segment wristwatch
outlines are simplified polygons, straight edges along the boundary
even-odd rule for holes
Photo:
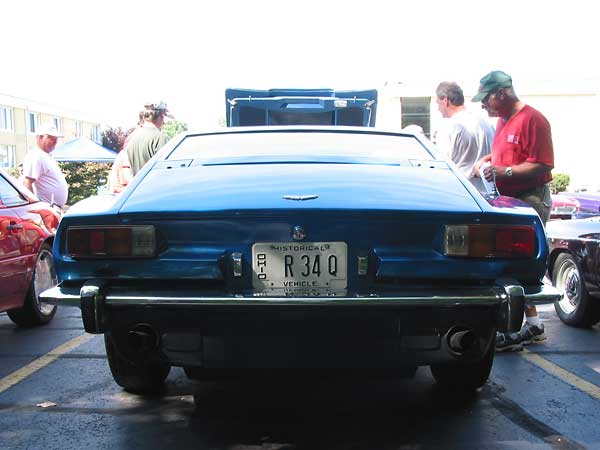
[[[509,177],[510,177],[514,174],[513,173],[512,167],[506,167],[505,171],[505,175]]]

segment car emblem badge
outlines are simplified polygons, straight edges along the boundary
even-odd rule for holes
[[[295,225],[292,229],[291,233],[293,240],[298,241],[303,240],[306,236],[306,234],[304,230],[301,226]]]

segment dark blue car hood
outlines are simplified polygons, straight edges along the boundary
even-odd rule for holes
[[[205,212],[251,210],[270,210],[295,208],[353,210],[390,210],[460,212],[472,213],[482,211],[471,194],[452,171],[446,167],[426,167],[356,164],[319,164],[252,164],[205,166],[198,166],[169,169],[154,168],[147,174],[134,191],[128,194],[120,209],[120,213],[140,213],[149,211],[172,212]],[[303,201],[287,200],[283,196],[318,196],[313,199]]]
[[[337,91],[330,89],[279,89],[261,90],[228,88],[226,92],[226,119],[228,127],[247,126],[282,125],[335,125],[358,126],[375,126],[377,103],[377,90],[363,90]]]

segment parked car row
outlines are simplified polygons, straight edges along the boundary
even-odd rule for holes
[[[35,196],[4,170],[0,168],[0,312],[7,312],[11,320],[20,326],[30,326],[48,323],[56,313],[56,306],[41,302],[38,297],[41,292],[57,284],[52,255],[52,243],[60,218],[60,212],[49,204],[39,201]]]

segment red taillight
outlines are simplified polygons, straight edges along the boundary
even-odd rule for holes
[[[67,230],[66,247],[66,254],[73,258],[146,258],[156,256],[156,245],[155,230],[153,226],[108,226],[106,227],[72,227]]]
[[[536,251],[536,239],[535,230],[532,226],[522,225],[497,225],[484,224],[480,225],[449,225],[445,227],[444,250],[446,255],[479,258],[529,258],[534,256]]]

